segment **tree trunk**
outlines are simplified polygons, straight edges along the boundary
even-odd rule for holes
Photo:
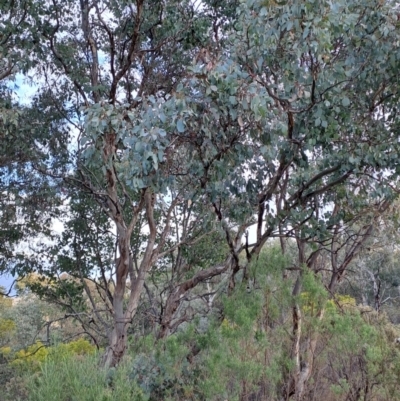
[[[114,367],[119,364],[125,353],[127,346],[127,333],[128,325],[134,316],[127,316],[124,312],[124,296],[126,288],[126,281],[129,270],[129,267],[132,263],[128,245],[130,238],[125,238],[119,241],[119,246],[120,256],[117,261],[116,274],[116,285],[113,297],[113,328],[109,336],[109,346],[108,346],[102,361],[104,366]]]
[[[123,323],[116,323],[109,337],[109,345],[106,350],[103,356],[102,361],[102,365],[106,367],[114,367],[118,365],[122,359],[125,354],[127,347],[127,329],[128,325]]]
[[[295,389],[295,393],[294,393],[296,401],[301,401],[303,398],[306,384],[310,378],[313,371],[314,356],[318,342],[319,334],[317,331],[312,331],[303,342],[303,347],[296,347],[298,353],[296,356]],[[318,320],[322,320],[326,309],[321,309],[317,316]],[[301,348],[304,350],[300,353]]]
[[[103,366],[113,367],[118,365],[122,359],[127,349],[127,331],[136,313],[139,301],[144,288],[144,284],[147,273],[157,258],[157,250],[154,250],[157,232],[154,217],[154,210],[155,196],[149,188],[144,193],[143,200],[145,205],[147,220],[149,227],[150,233],[145,252],[136,277],[134,278],[132,257],[130,254],[130,248],[131,234],[135,223],[135,219],[132,220],[128,227],[122,219],[121,214],[116,213],[114,221],[116,222],[117,229],[119,257],[116,263],[116,284],[113,296],[113,328],[109,336],[109,343],[102,360]],[[124,304],[127,278],[130,273],[132,282],[130,294],[127,307],[124,312]],[[164,230],[164,237],[168,230],[168,223]],[[162,246],[163,242],[162,240],[159,245]]]
[[[117,283],[113,299],[114,319],[113,329],[109,335],[109,343],[102,360],[103,366],[112,367],[117,366],[124,356],[127,348],[127,335],[128,329],[132,321],[135,317],[140,298],[144,288],[145,277],[153,262],[153,256],[154,240],[150,239],[147,245],[146,251],[140,266],[139,272],[132,286],[127,307],[124,312],[124,300],[126,276],[121,276],[118,282],[118,273],[117,276]],[[128,252],[129,265],[131,262],[131,257]],[[117,284],[124,284],[121,287]]]

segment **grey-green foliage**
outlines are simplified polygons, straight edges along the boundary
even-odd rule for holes
[[[287,188],[289,199],[288,206],[311,201],[311,194],[322,192],[322,204],[335,198],[330,195],[324,198],[324,192],[329,193],[329,185],[347,175],[347,181],[390,166],[396,167],[398,144],[393,140],[398,124],[396,115],[397,81],[395,77],[398,61],[398,49],[387,44],[398,43],[397,17],[389,4],[381,4],[375,1],[335,2],[287,2],[282,6],[255,1],[242,3],[240,10],[240,31],[234,34],[234,50],[237,62],[247,75],[249,82],[246,96],[242,96],[241,103],[251,116],[247,122],[253,129],[253,137],[266,166],[278,155],[293,167]],[[364,194],[371,193],[377,197],[384,195],[379,180],[367,180],[369,187],[360,179],[360,189]],[[316,174],[331,168],[336,169],[333,173],[307,184]],[[305,213],[297,210],[292,216],[293,221],[300,221]],[[268,169],[264,167],[263,179],[267,179]],[[259,120],[258,126],[253,122]]]
[[[190,364],[186,359],[189,352],[188,347],[175,339],[169,339],[164,350],[157,350],[146,355],[142,354],[137,355],[133,360],[131,368],[130,379],[138,384],[144,394],[148,396],[151,401],[161,397],[166,400],[180,399],[185,397],[192,398],[200,395],[201,400],[201,391],[197,389],[196,376],[198,369]]]
[[[335,198],[329,191],[338,182],[357,178],[360,188],[376,197],[386,197],[388,189],[379,184],[392,177],[373,175],[383,169],[396,169],[397,142],[392,139],[397,126],[396,108],[397,90],[397,17],[390,4],[376,1],[331,2],[284,2],[249,1],[240,3],[236,14],[221,11],[220,4],[207,4],[205,11],[195,10],[189,3],[169,2],[164,7],[152,2],[144,2],[142,24],[139,28],[140,55],[127,65],[128,47],[121,42],[131,43],[130,31],[135,28],[135,9],[128,15],[127,4],[103,3],[110,13],[108,25],[102,21],[100,10],[91,9],[100,23],[90,27],[98,52],[105,53],[98,66],[98,85],[93,88],[85,56],[80,47],[72,45],[74,36],[81,28],[78,16],[81,12],[77,4],[70,2],[53,8],[43,3],[32,16],[38,36],[35,49],[41,57],[37,62],[51,65],[50,71],[37,69],[37,73],[57,77],[52,86],[40,88],[54,92],[53,100],[66,115],[72,111],[77,119],[84,119],[78,107],[84,105],[86,124],[80,143],[82,149],[81,162],[94,171],[103,167],[100,143],[106,129],[114,132],[122,147],[115,163],[120,179],[136,192],[149,185],[164,192],[179,174],[190,174],[196,184],[202,177],[210,198],[236,196],[237,204],[225,212],[239,221],[249,217],[258,195],[269,191],[267,184],[282,181],[283,169],[290,172],[287,187],[289,214],[284,221],[291,224],[304,220],[306,214],[298,205],[312,202],[316,193],[322,197],[318,204],[325,204]],[[215,53],[208,49],[208,12],[225,19],[224,48]],[[186,68],[201,50],[205,50],[205,64]],[[127,82],[110,78],[109,69],[114,69],[127,78]],[[177,158],[182,170],[169,170],[171,159]],[[314,225],[323,225],[328,218],[314,217],[309,221]],[[113,37],[123,41],[110,43],[107,25]],[[274,226],[277,216],[271,213],[269,222]],[[146,51],[152,47],[160,46],[160,52]],[[116,84],[120,92],[116,103]]]
[[[285,181],[283,171],[289,172],[285,185],[285,215],[279,216],[271,210],[267,217],[272,227],[281,221],[290,226],[301,222],[308,217],[309,225],[303,235],[308,235],[332,223],[330,210],[323,206],[344,197],[343,192],[337,196],[334,190],[341,183],[348,198],[354,185],[365,198],[365,203],[356,206],[361,209],[369,202],[391,196],[390,187],[384,184],[397,178],[398,142],[394,139],[398,124],[396,109],[398,93],[397,87],[398,41],[397,17],[391,5],[373,1],[337,2],[333,5],[329,2],[287,2],[283,5],[249,0],[239,5],[235,28],[229,32],[224,56],[210,53],[207,64],[191,66],[174,94],[166,100],[151,96],[141,100],[141,106],[131,111],[129,105],[115,106],[94,106],[87,114],[87,132],[92,144],[87,150],[101,162],[95,147],[97,137],[102,135],[103,129],[112,128],[125,145],[117,165],[128,186],[137,190],[148,185],[161,190],[175,181],[177,173],[188,174],[201,183],[211,200],[222,198],[227,203],[226,214],[241,222],[251,215],[258,196],[271,200],[272,188]],[[180,162],[180,171],[164,170],[170,165],[171,155]],[[309,204],[316,212],[310,217],[304,204]],[[226,200],[233,195],[235,199],[234,206]],[[94,159],[85,157],[85,162],[94,165]]]
[[[59,199],[58,195],[66,195],[68,186],[64,183],[56,189],[62,177],[87,160],[91,149],[86,149],[83,157],[76,151],[85,145],[85,137],[77,144],[77,130],[83,132],[83,115],[81,107],[87,108],[102,101],[107,103],[110,99],[114,106],[104,107],[110,118],[104,118],[99,127],[108,125],[117,132],[122,144],[127,143],[132,151],[116,161],[116,167],[125,185],[136,189],[148,185],[148,177],[142,178],[137,172],[152,173],[152,164],[163,161],[163,132],[152,128],[151,106],[137,117],[144,120],[151,132],[150,137],[142,141],[137,141],[125,134],[123,127],[127,107],[133,109],[154,96],[166,97],[177,84],[178,77],[183,76],[185,66],[194,58],[197,50],[207,43],[209,22],[205,11],[199,10],[189,1],[182,2],[170,1],[165,4],[155,1],[140,2],[134,6],[128,2],[77,3],[73,1],[50,4],[39,2],[22,0],[14,2],[1,2],[1,52],[0,78],[8,79],[2,84],[1,121],[4,147],[0,156],[2,204],[1,255],[4,269],[23,272],[27,267],[24,252],[14,255],[14,244],[28,238],[30,234],[50,228],[49,212]],[[15,74],[22,70],[38,90],[30,105],[23,108],[19,102],[25,100],[21,94],[13,93]],[[92,54],[88,60],[87,33],[96,42],[98,59]],[[98,21],[85,28],[85,6]],[[98,75],[96,83],[88,68],[90,61],[97,62]],[[12,221],[17,208],[25,217],[26,225]],[[89,158],[91,169],[97,173],[98,163]],[[159,179],[156,183],[165,188],[166,183]],[[3,64],[12,70],[1,71]],[[31,269],[39,268],[30,260]],[[125,107],[114,107],[116,103],[123,103]],[[100,148],[94,148],[98,157]],[[98,128],[97,137],[103,132]]]

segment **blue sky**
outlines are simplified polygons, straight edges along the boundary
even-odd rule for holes
[[[31,82],[29,83],[27,78],[22,74],[18,73],[15,77],[14,83],[9,85],[11,89],[13,89],[17,98],[16,100],[20,103],[24,105],[30,104],[33,97],[37,91],[38,87],[32,84]]]
[[[4,287],[6,289],[6,293],[7,292],[12,284],[14,279],[13,278],[11,275],[0,275],[0,286]]]

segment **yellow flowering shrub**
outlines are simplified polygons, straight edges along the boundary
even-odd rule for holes
[[[335,299],[321,300],[321,302],[315,302],[312,298],[308,292],[302,292],[300,296],[301,303],[303,312],[312,316],[320,310],[325,308],[327,313],[336,311],[339,308],[346,308],[356,307],[356,299],[348,295],[336,295]]]
[[[41,367],[39,366],[48,359],[57,359],[77,355],[83,355],[92,354],[96,351],[96,347],[87,340],[81,338],[65,344],[62,343],[55,346],[47,347],[45,346],[39,341],[27,348],[19,351],[15,354],[11,363],[13,365],[22,369],[37,370]]]

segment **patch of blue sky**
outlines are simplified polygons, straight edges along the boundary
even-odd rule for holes
[[[0,275],[0,287],[3,287],[5,290],[6,295],[8,292],[11,296],[15,295],[15,290],[11,288],[15,280],[12,275],[8,274],[4,274]]]
[[[38,91],[39,86],[33,83],[31,78],[29,78],[24,75],[20,73],[17,73],[14,80],[9,82],[8,86],[14,93],[14,97],[16,101],[22,105],[29,106],[32,102],[33,98]]]

